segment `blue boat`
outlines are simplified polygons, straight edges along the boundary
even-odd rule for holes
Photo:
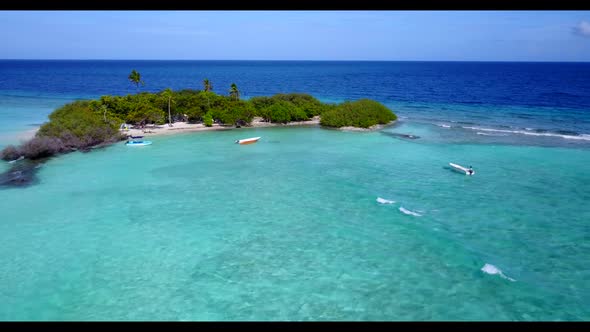
[[[130,140],[132,141],[127,141],[126,144],[128,146],[142,146],[151,145],[152,143],[152,141],[138,141]]]

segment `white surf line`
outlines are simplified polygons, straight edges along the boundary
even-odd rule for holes
[[[395,203],[395,201],[386,199],[379,197],[375,200],[379,203],[382,204],[391,204]]]
[[[24,156],[20,156],[19,158],[14,160],[8,161],[8,163],[14,163],[16,162],[24,159]]]
[[[503,273],[500,269],[493,265],[486,263],[481,269],[482,272],[492,275],[500,275],[502,278],[507,279],[513,282],[516,281],[516,280],[505,275]]]
[[[407,215],[411,215],[419,217],[422,216],[421,214],[408,210],[402,207],[400,207],[399,210],[403,213]]]
[[[481,127],[471,126],[463,126],[463,128],[468,129],[490,132],[502,133],[513,134],[519,134],[532,136],[547,137],[560,137],[565,139],[586,140],[590,140],[590,134],[581,134],[577,136],[554,133],[541,133],[533,132],[526,130],[514,130],[494,129]]]

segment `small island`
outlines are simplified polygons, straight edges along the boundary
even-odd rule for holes
[[[242,100],[236,84],[232,84],[227,96],[215,93],[209,80],[203,80],[204,90],[185,89],[178,91],[166,89],[157,93],[139,92],[139,85],[143,83],[139,74],[134,70],[128,79],[137,86],[138,93],[124,96],[103,96],[96,100],[84,100],[72,102],[57,109],[49,115],[49,121],[41,126],[33,138],[18,146],[8,146],[1,151],[0,158],[9,161],[20,159],[39,160],[58,154],[74,151],[87,151],[123,140],[132,135],[167,133],[189,130],[214,130],[247,127],[259,127],[288,125],[320,125],[324,127],[354,130],[373,130],[394,122],[397,118],[393,112],[381,103],[367,99],[337,104],[323,103],[311,95],[299,93],[279,94],[253,97],[248,100]]]

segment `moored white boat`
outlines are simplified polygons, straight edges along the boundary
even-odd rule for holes
[[[250,144],[255,143],[262,137],[254,137],[252,138],[243,139],[239,140],[236,140],[235,143],[240,144]]]
[[[465,173],[467,175],[473,175],[476,173],[471,168],[467,168],[457,164],[451,163],[448,164],[455,170]]]

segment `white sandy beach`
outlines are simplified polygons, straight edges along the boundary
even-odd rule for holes
[[[212,130],[229,130],[237,127],[234,126],[224,126],[214,123],[212,127],[207,127],[201,123],[197,124],[193,124],[185,122],[174,122],[171,128],[168,124],[161,125],[147,126],[142,129],[131,129],[122,132],[132,136],[148,136],[174,134],[181,132],[205,131]],[[281,124],[265,122],[259,117],[254,117],[250,127],[272,127],[295,126],[306,126],[304,125],[314,126],[319,125],[320,119],[318,115],[312,119],[308,121],[291,122],[286,124]]]

